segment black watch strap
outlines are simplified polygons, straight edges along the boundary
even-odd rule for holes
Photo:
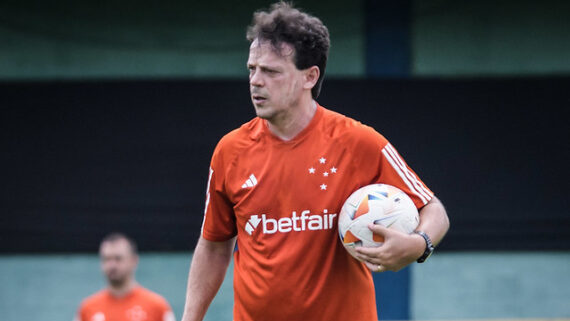
[[[421,231],[417,231],[413,232],[423,237],[426,243],[426,248],[424,252],[421,257],[417,259],[417,263],[422,263],[426,261],[433,252],[434,251],[434,247],[432,242],[428,235],[425,232]]]

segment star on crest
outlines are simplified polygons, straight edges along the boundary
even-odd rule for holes
[[[315,185],[311,186],[318,187],[322,191],[327,191],[329,186],[331,184],[335,182],[336,174],[338,173],[338,169],[335,165],[335,160],[325,158],[325,155],[321,154],[321,158],[317,158],[318,163],[314,161],[313,157],[313,162],[308,164],[310,167],[306,168],[309,175],[315,175],[311,179]],[[324,181],[330,184],[325,184],[322,180],[320,186],[318,183],[320,182],[312,180],[320,176],[321,172]]]

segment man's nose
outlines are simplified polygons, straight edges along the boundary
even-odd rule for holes
[[[254,70],[251,75],[250,78],[250,85],[257,87],[262,87],[264,83],[260,73],[258,71]]]

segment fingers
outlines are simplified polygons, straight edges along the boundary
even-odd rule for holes
[[[389,270],[386,264],[390,261],[387,256],[390,252],[389,249],[389,245],[386,249],[385,244],[377,247],[365,247],[359,246],[355,248],[357,258],[366,264],[369,269],[374,272],[383,272]],[[391,231],[387,228],[381,225],[377,224],[369,224],[368,227],[372,232],[373,234],[377,234],[386,237]]]
[[[387,228],[380,224],[369,224],[368,227],[374,234],[379,234],[377,235],[385,236],[388,234],[390,234],[391,230]]]
[[[364,262],[367,262],[372,264],[381,265],[383,256],[382,255],[378,253],[378,248],[355,247],[356,253],[358,259]]]
[[[381,247],[365,247],[359,246],[355,248],[355,251],[359,254],[365,256],[375,257],[379,256],[381,251]]]
[[[378,259],[378,258],[366,256],[360,255],[358,255],[357,258],[363,262],[367,262],[371,264],[380,265],[382,265],[382,260]]]
[[[388,257],[386,255],[380,247],[356,247],[355,249],[357,258],[363,262],[371,271],[376,272],[382,272],[392,270],[391,266],[392,260]]]
[[[368,269],[373,272],[383,272],[387,271],[386,267],[380,264],[372,264],[368,262],[364,262]]]
[[[374,272],[397,271],[416,260],[410,260],[410,256],[405,253],[410,253],[405,247],[410,244],[410,236],[398,231],[389,229],[379,224],[369,224],[368,227],[374,235],[381,235],[384,239],[380,246],[374,247],[364,247],[360,246],[355,248],[357,258],[366,264],[369,269]]]

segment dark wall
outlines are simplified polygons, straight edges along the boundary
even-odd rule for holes
[[[0,252],[94,251],[103,234],[116,230],[126,231],[137,240],[142,250],[191,250],[197,238],[202,220],[204,196],[210,154],[221,136],[254,116],[246,81],[202,81],[196,80],[0,83],[0,130],[1,138],[0,181],[2,185],[0,209]],[[344,113],[372,126],[387,137],[445,204],[452,222],[450,233],[441,246],[441,250],[510,249],[529,250],[552,249],[570,249],[570,217],[568,213],[568,123],[561,113],[570,106],[570,78],[548,78],[452,80],[425,79],[409,80],[326,80],[319,102],[328,108]]]

